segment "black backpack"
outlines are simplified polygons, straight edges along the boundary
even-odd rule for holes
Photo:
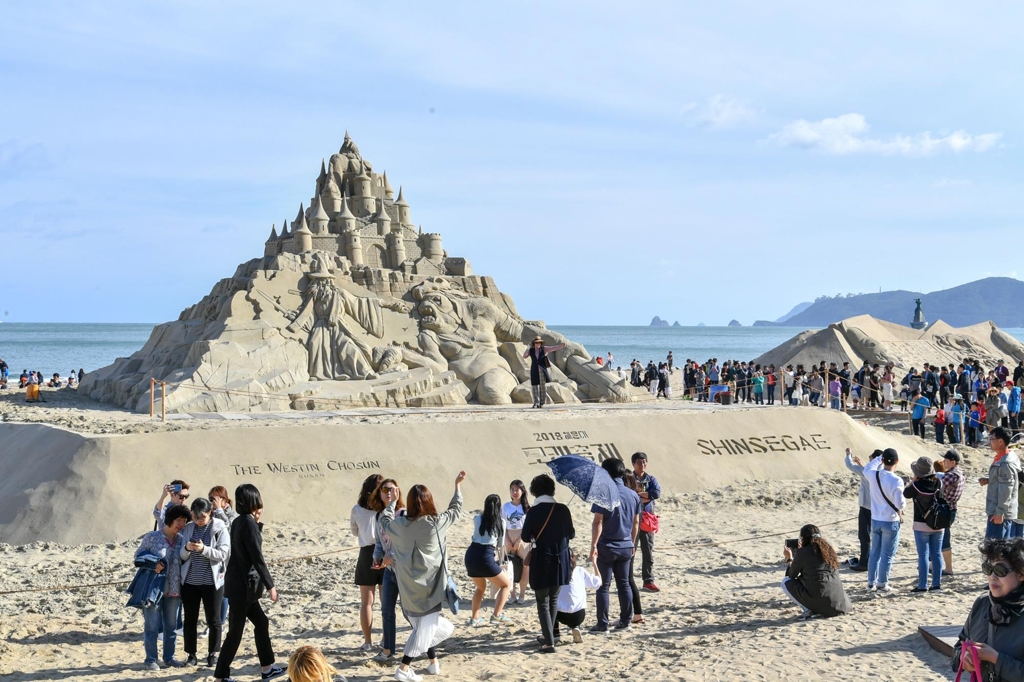
[[[935,492],[930,494],[932,497],[931,505],[924,515],[925,524],[930,528],[934,530],[943,530],[950,527],[953,511],[942,495],[941,482]],[[919,495],[930,495],[927,493],[923,493],[914,486]]]

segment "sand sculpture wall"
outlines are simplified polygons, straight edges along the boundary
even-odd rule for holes
[[[1011,364],[1024,359],[1024,345],[989,322],[962,328],[954,328],[940,320],[919,331],[865,315],[846,319],[821,330],[803,332],[758,358],[754,362],[764,365],[773,364],[778,368],[790,365],[817,366],[820,361],[835,362],[840,367],[844,361],[857,368],[864,362],[883,365],[891,360],[899,368],[921,367],[924,362],[940,365],[957,364],[967,357],[979,360],[985,367],[992,368],[1001,359]]]
[[[0,424],[0,470],[7,472],[0,482],[0,542],[19,543],[41,540],[69,543],[102,542],[134,538],[153,527],[150,512],[162,485],[175,478],[187,479],[197,497],[218,483],[232,489],[242,482],[253,482],[262,490],[266,504],[265,522],[318,520],[346,523],[361,481],[372,472],[396,477],[405,489],[416,483],[426,483],[440,499],[447,500],[455,474],[462,467],[470,473],[465,489],[469,509],[479,508],[486,494],[506,492],[509,482],[549,471],[544,462],[563,454],[578,453],[600,460],[645,451],[667,494],[755,479],[811,479],[822,473],[843,470],[842,456],[847,445],[862,454],[879,447],[897,447],[906,463],[928,452],[918,439],[886,433],[881,443],[878,432],[833,411],[805,409],[781,410],[674,411],[660,415],[636,415],[625,411],[585,418],[374,425],[273,426],[118,436],[86,436],[43,425]]]
[[[467,259],[447,256],[439,234],[416,232],[401,188],[395,200],[386,173],[378,175],[346,133],[345,144],[321,168],[309,209],[301,207],[295,220],[271,231],[263,257],[240,265],[232,278],[221,280],[203,300],[182,312],[178,320],[157,326],[143,349],[85,377],[78,392],[143,413],[163,401],[168,412],[215,412],[326,409],[355,406],[441,406],[474,402],[488,405],[532,402],[528,371],[521,354],[537,335],[548,345],[569,344],[554,355],[546,397],[555,404],[588,401],[627,402],[650,400],[650,395],[594,364],[583,347],[519,315],[511,298],[498,290],[492,278],[473,275]],[[161,392],[150,393],[150,379],[167,382],[166,401]]]

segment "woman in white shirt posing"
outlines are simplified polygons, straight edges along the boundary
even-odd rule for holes
[[[514,571],[513,582],[510,598],[511,603],[521,604],[525,602],[525,594],[529,577],[529,567],[525,566],[523,561],[530,548],[527,544],[521,542],[522,529],[526,514],[531,506],[528,497],[525,484],[519,479],[510,482],[510,501],[502,505],[501,514],[505,529],[505,550],[512,562]],[[516,594],[516,589],[517,583],[519,588],[518,600]]]
[[[375,473],[365,479],[356,505],[352,509],[350,517],[351,531],[358,540],[360,548],[355,573],[355,584],[360,587],[361,604],[360,613],[360,623],[365,643],[359,648],[363,651],[369,651],[373,649],[372,639],[373,609],[376,591],[383,581],[383,568],[375,569],[373,557],[377,536],[376,512],[371,508],[371,498],[384,477]]]

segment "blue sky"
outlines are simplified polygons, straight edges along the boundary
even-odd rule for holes
[[[523,316],[555,324],[647,324],[654,315],[687,324],[774,319],[801,301],[825,294],[900,289],[932,291],[990,275],[1017,276],[1016,252],[1022,228],[1021,117],[1019,7],[922,2],[823,5],[819,3],[451,3],[71,2],[8,3],[0,29],[0,179],[1,319],[13,321],[161,321],[175,318],[242,262],[261,255],[267,233],[310,197],[321,159],[337,150],[347,128],[365,156],[405,190],[415,220],[514,297]]]

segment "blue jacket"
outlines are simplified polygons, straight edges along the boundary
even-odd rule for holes
[[[1011,413],[1019,413],[1021,408],[1021,389],[1015,385],[1010,391],[1007,403],[1008,411]]]
[[[644,487],[644,492],[647,493],[649,500],[646,504],[642,504],[642,510],[651,513],[655,513],[655,500],[659,499],[661,495],[661,488],[659,483],[656,478],[649,474],[645,474],[644,479],[637,482]]]
[[[126,606],[141,608],[153,607],[159,604],[163,597],[166,570],[157,573],[155,569],[158,563],[163,563],[163,559],[151,554],[143,554],[136,559],[135,564],[138,568],[137,572],[126,591],[130,596]]]

